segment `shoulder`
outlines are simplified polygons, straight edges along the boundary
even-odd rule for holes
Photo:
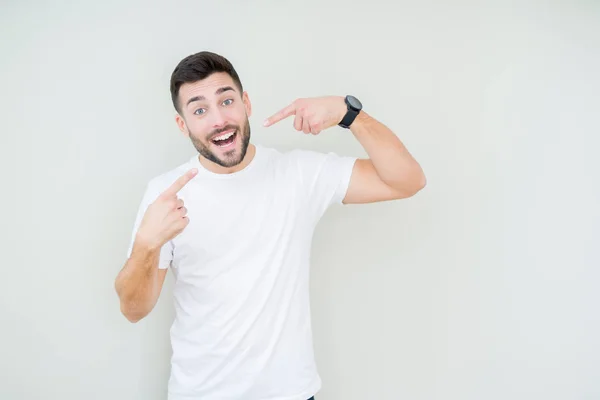
[[[301,169],[306,172],[323,173],[334,172],[337,170],[351,168],[356,160],[357,157],[341,155],[333,151],[320,151],[304,149],[296,149],[289,152],[289,157],[292,162]]]
[[[279,173],[304,185],[311,187],[317,182],[321,183],[326,186],[330,186],[334,187],[340,182],[347,182],[351,177],[357,157],[342,155],[332,151],[322,151],[307,149],[297,149],[286,150],[264,149],[269,156],[270,169]]]

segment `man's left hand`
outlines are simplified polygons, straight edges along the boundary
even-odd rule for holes
[[[316,135],[326,129],[339,124],[347,112],[347,107],[343,97],[339,96],[325,96],[327,97],[305,98],[298,99],[266,120],[263,124],[268,127],[284,119],[294,115],[294,128],[307,134],[310,133]]]

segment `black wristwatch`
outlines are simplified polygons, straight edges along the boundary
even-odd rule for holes
[[[355,97],[351,95],[347,95],[345,98],[345,102],[347,106],[347,112],[340,123],[338,125],[343,128],[348,129],[362,109],[362,103]]]

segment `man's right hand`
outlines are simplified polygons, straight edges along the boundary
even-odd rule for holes
[[[187,215],[187,211],[183,201],[177,197],[178,192],[197,174],[198,170],[194,168],[190,170],[180,177],[155,200],[147,209],[141,222],[135,239],[146,248],[152,250],[160,249],[163,245],[183,231],[190,221]]]

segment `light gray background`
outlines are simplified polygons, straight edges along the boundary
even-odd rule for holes
[[[352,155],[365,154],[351,135],[336,128],[315,137],[294,132],[291,119],[270,130],[261,129],[262,120],[298,97],[355,93],[371,114],[391,127],[420,161],[428,177],[428,187],[415,197],[401,202],[332,208],[320,225],[315,238],[311,286],[317,360],[325,384],[318,400],[413,400],[600,399],[600,293],[599,130],[600,8],[599,1],[364,1],[226,1],[153,2],[135,1],[64,2],[3,1],[1,15],[0,131],[2,155],[2,275],[0,281],[0,399],[7,400],[34,399],[165,399],[170,354],[171,274],[156,310],[144,321],[130,325],[120,313],[112,282],[123,264],[133,220],[146,181],[188,159],[194,148],[177,130],[168,90],[169,75],[180,58],[204,49],[222,53],[235,64],[254,104],[254,141],[284,149],[300,147]]]

